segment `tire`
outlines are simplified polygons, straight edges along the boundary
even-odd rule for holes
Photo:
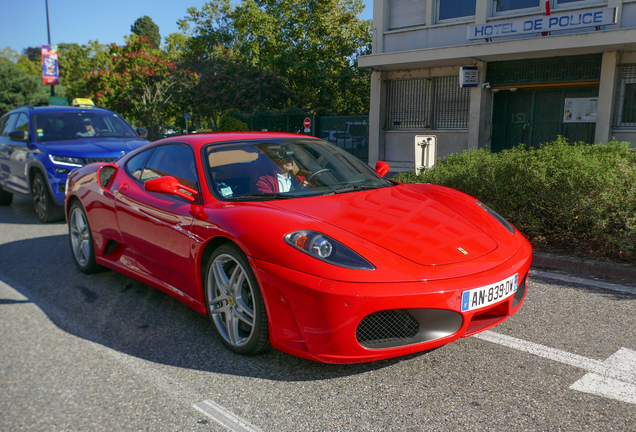
[[[217,248],[208,261],[206,270],[205,287],[206,302],[209,316],[222,343],[232,352],[243,355],[256,355],[266,350],[270,347],[267,317],[262,294],[257,281],[245,255],[235,244],[227,243]]]
[[[39,171],[34,177],[31,186],[31,191],[36,212],[38,217],[42,222],[47,223],[58,221],[64,217],[63,206],[56,205],[49,192],[47,184],[42,174]]]
[[[103,270],[103,267],[99,265],[95,262],[95,255],[93,238],[85,211],[80,202],[76,201],[71,204],[69,215],[69,239],[74,262],[78,269],[85,274],[92,274]]]
[[[10,193],[5,191],[0,187],[0,206],[9,206],[12,202],[13,196],[14,195]]]

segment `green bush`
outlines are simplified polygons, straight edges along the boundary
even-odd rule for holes
[[[218,125],[218,131],[222,132],[243,131],[249,131],[248,125],[244,122],[233,117],[238,113],[238,110],[228,110],[220,117]]]
[[[522,146],[492,154],[488,149],[472,150],[452,155],[438,162],[435,167],[417,176],[412,172],[399,174],[393,179],[403,182],[433,183],[448,186],[465,192],[481,200],[513,223],[533,244],[539,250],[549,250],[596,258],[606,258],[636,263],[636,149],[630,149],[629,144],[613,141],[605,145],[600,144],[570,143],[561,136],[556,141],[544,144],[538,149],[526,149]]]

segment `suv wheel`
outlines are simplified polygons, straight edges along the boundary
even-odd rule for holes
[[[38,217],[42,222],[47,223],[57,221],[62,219],[64,215],[63,210],[63,206],[56,205],[48,190],[47,184],[42,174],[38,172],[34,176],[31,188],[35,209]]]

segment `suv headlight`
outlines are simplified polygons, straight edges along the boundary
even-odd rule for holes
[[[80,167],[84,165],[84,160],[80,158],[49,155],[50,160],[53,164],[66,166],[71,167]]]
[[[329,237],[319,232],[307,230],[302,230],[287,234],[284,238],[288,244],[305,253],[320,260],[345,268],[361,270],[375,270],[374,266],[361,256],[349,248]]]

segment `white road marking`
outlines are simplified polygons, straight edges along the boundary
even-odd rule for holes
[[[604,361],[596,360],[509,336],[489,331],[485,331],[474,336],[474,337],[555,361],[585,370],[589,372],[573,384],[570,389],[588,393],[629,403],[636,404],[636,351],[625,348],[621,349]]]
[[[557,273],[548,272],[536,270],[530,270],[530,276],[534,276],[566,282],[576,283],[578,284],[595,287],[632,294],[636,294],[636,287],[610,283],[578,277],[565,275]]]
[[[221,406],[209,400],[193,405],[195,409],[196,409],[214,420],[228,429],[235,432],[263,432],[262,430],[255,426]]]

